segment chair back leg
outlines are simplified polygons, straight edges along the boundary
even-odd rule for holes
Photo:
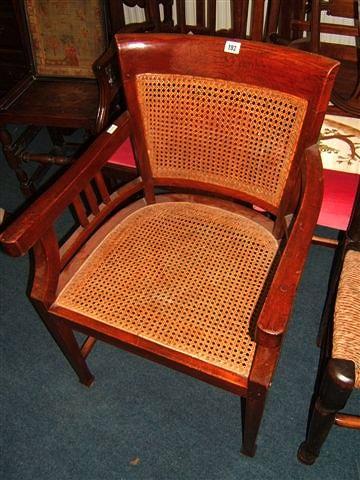
[[[320,452],[320,450],[335,420],[336,413],[340,410],[344,408],[354,386],[355,376],[355,372],[354,363],[348,360],[330,359],[327,365],[320,387],[320,392],[314,402],[313,410],[310,414],[311,416],[306,441],[301,444],[298,451],[298,459],[303,463],[310,465],[314,463]]]

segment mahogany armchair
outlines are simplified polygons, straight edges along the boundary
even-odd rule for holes
[[[8,254],[18,257],[33,249],[34,275],[30,298],[36,309],[83,384],[89,386],[94,378],[85,360],[97,338],[188,374],[239,395],[245,406],[242,453],[253,456],[267,391],[270,386],[321,203],[322,179],[320,156],[315,146],[338,66],[334,60],[272,45],[243,41],[238,54],[224,52],[225,39],[204,36],[146,34],[116,36],[123,81],[129,108],[50,189],[33,203],[0,237],[1,244]],[[107,191],[101,171],[111,155],[130,136],[140,175],[114,192]],[[53,226],[58,217],[71,205],[78,219],[77,229],[60,246]],[[74,330],[89,336],[79,347]]]
[[[103,130],[112,115],[117,115],[126,108],[120,94],[119,75],[115,47],[108,42],[111,35],[120,30],[129,31],[144,31],[152,28],[148,11],[145,7],[144,0],[96,0],[64,2],[42,2],[38,0],[13,1],[30,65],[28,75],[15,85],[0,101],[0,140],[8,164],[14,171],[19,181],[21,189],[25,196],[30,196],[35,190],[35,185],[51,164],[66,165],[72,162],[77,149],[81,148],[81,143],[70,147],[65,138],[67,134],[79,129],[85,129],[85,141],[91,139]],[[47,129],[54,147],[49,152],[43,153],[34,152],[28,147],[43,127]],[[144,23],[125,25],[124,12],[124,5],[144,7],[146,15]],[[15,135],[7,128],[7,124],[28,126],[24,131]],[[24,165],[29,162],[34,162],[39,166],[30,176]]]
[[[311,403],[309,423],[306,439],[301,445],[298,451],[298,459],[304,464],[313,464],[319,455],[322,446],[333,425],[360,430],[360,416],[347,414],[343,411],[353,390],[360,389],[360,184],[359,182],[351,219],[347,231],[343,233],[342,238],[336,251],[330,278],[328,292],[322,318],[319,341],[321,348],[319,367],[313,398]]]

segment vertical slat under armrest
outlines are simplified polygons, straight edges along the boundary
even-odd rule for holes
[[[89,221],[87,217],[86,211],[81,199],[80,196],[76,196],[73,201],[72,203],[74,207],[77,217],[81,226],[85,228],[89,223]]]
[[[97,186],[99,190],[99,192],[104,203],[107,204],[110,202],[110,196],[102,175],[98,173],[97,173],[94,178]]]
[[[84,190],[86,198],[89,204],[91,210],[94,215],[95,215],[99,212],[99,208],[95,194],[91,184],[89,182],[89,184],[85,186]]]

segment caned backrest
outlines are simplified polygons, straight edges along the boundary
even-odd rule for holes
[[[171,178],[180,178],[212,184],[245,192],[278,207],[286,181],[296,149],[306,111],[307,103],[304,99],[267,89],[222,80],[172,74],[140,74],[136,81],[137,91],[151,170],[154,177]]]
[[[140,170],[144,176],[150,176],[156,184],[183,185],[207,189],[232,196],[236,191],[241,198],[252,201],[276,213],[279,208],[287,185],[298,172],[294,165],[298,164],[303,149],[316,141],[330,93],[331,75],[336,63],[317,56],[296,52],[292,64],[284,61],[288,49],[242,41],[239,54],[224,52],[225,40],[205,37],[146,35],[139,37],[117,36],[124,84],[130,113],[135,123],[135,140],[139,150]],[[311,85],[303,86],[307,80]]]
[[[24,0],[24,4],[34,64],[37,74],[47,76],[59,76],[93,78],[92,64],[106,48],[105,26],[102,0],[73,0],[69,1],[49,0]]]

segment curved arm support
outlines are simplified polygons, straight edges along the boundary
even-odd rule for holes
[[[108,49],[94,62],[92,68],[98,84],[99,92],[99,100],[94,131],[95,134],[101,132],[108,122],[111,104],[121,87],[120,75],[117,63],[117,53],[113,41]]]
[[[317,146],[312,146],[306,149],[302,166],[302,173],[303,193],[300,208],[275,274],[257,323],[256,339],[259,344],[271,347],[280,345],[282,334],[285,332],[295,296],[311,242],[312,234],[316,224],[321,205],[323,190],[322,168],[320,154]]]
[[[93,63],[92,68],[98,84],[99,92],[99,100],[95,124],[94,130],[94,134],[100,133],[106,126],[109,120],[110,108],[116,96],[122,88],[121,76],[118,64],[118,54],[113,40],[110,45],[100,57]],[[154,25],[150,22],[144,22],[140,23],[135,23],[124,26],[118,33],[142,33],[154,30]],[[120,110],[125,110],[125,105]]]
[[[131,123],[129,113],[125,112],[113,123],[117,127],[112,133],[102,132],[87,150],[62,176],[17,219],[0,235],[0,243],[8,254],[15,256],[24,255],[47,231],[64,210],[85,187],[131,133]]]

